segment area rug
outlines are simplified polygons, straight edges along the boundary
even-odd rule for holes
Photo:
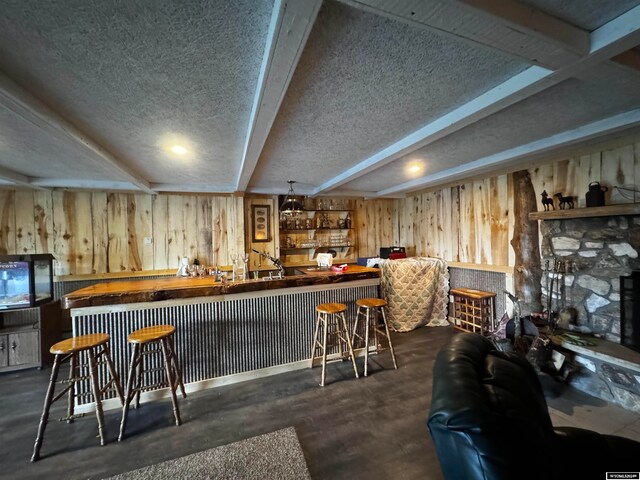
[[[288,480],[311,479],[294,427],[284,429],[240,441],[160,463],[111,477],[106,480],[209,479],[269,479]]]

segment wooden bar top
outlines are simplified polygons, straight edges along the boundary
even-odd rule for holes
[[[146,279],[112,282],[92,285],[67,294],[62,299],[61,304],[64,309],[146,302],[151,302],[175,299],[202,297],[316,285],[331,284],[366,279],[379,278],[379,269],[357,266],[349,266],[348,271],[340,273],[331,271],[315,271],[311,270],[305,274],[288,276],[283,279],[275,280],[254,279],[242,281],[214,282],[212,277],[207,276],[194,278],[176,277],[153,279]]]

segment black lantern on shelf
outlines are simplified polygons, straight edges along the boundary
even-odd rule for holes
[[[280,206],[280,213],[287,214],[295,214],[303,212],[304,208],[302,203],[296,196],[293,188],[293,184],[297,182],[290,180],[286,181],[289,183],[289,189],[287,194],[282,202]]]

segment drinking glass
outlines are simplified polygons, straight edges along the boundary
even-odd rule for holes
[[[187,271],[190,277],[193,277],[197,275],[196,268],[197,266],[192,264],[189,264],[187,267]]]
[[[249,269],[248,270],[249,254],[247,253],[242,253],[241,258],[242,262],[244,263],[243,280],[244,280],[248,279]]]

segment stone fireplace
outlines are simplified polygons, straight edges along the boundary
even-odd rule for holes
[[[567,268],[563,286],[552,291],[554,308],[572,307],[577,310],[577,324],[610,341],[620,343],[620,317],[621,313],[620,290],[620,277],[629,275],[632,271],[640,269],[640,215],[607,217],[577,218],[543,221],[540,226],[542,235],[541,253],[544,267],[546,261],[552,266],[554,258],[564,260]],[[549,284],[548,275],[543,274],[542,279],[543,305],[547,305]]]

